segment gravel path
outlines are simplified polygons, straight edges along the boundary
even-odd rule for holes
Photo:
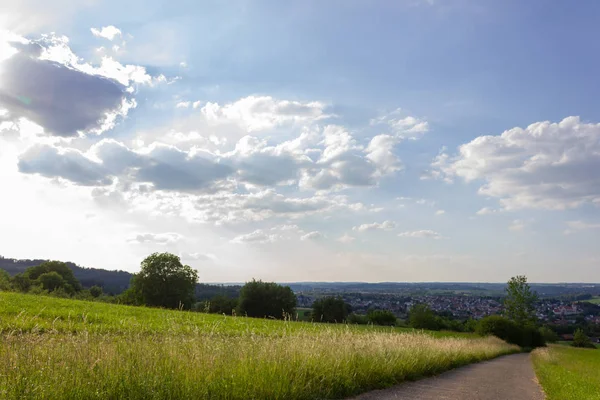
[[[354,400],[390,400],[395,399],[428,400],[542,400],[546,397],[537,382],[529,354],[521,353],[501,357],[488,361],[461,367],[444,373],[438,376],[396,386],[388,389],[369,392],[352,399]]]

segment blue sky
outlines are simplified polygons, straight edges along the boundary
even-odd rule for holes
[[[332,1],[277,2],[273,1],[59,1],[51,6],[36,0],[3,5],[0,32],[0,177],[12,195],[0,198],[0,216],[11,229],[0,232],[0,254],[11,257],[68,259],[86,266],[135,271],[144,256],[155,251],[171,251],[199,270],[202,281],[242,281],[253,277],[281,281],[504,281],[514,274],[526,274],[534,281],[599,281],[597,240],[600,229],[600,135],[597,22],[600,5],[595,1],[559,2],[405,0],[394,2]]]

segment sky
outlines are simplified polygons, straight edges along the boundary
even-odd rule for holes
[[[577,2],[463,0],[335,1],[176,1],[24,0],[0,5],[0,256],[68,260],[87,267],[138,271],[141,260],[153,252],[172,252],[198,271],[201,282],[242,282],[253,278],[282,282],[313,281],[428,281],[501,282],[521,273],[534,282],[600,282],[600,81],[599,2],[591,0]]]

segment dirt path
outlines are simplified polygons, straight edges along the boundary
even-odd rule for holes
[[[421,400],[541,400],[546,398],[536,380],[529,354],[514,354],[492,360],[455,369],[438,376],[396,386],[388,389],[369,392],[352,399],[354,400],[396,400],[400,399]]]

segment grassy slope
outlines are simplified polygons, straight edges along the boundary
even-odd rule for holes
[[[538,378],[546,393],[548,400],[600,400],[600,351],[591,349],[581,349],[559,345],[552,346],[534,351],[533,356],[534,365]]]
[[[407,330],[242,318],[104,304],[0,292],[0,398],[81,399],[95,398],[166,399],[290,399],[339,398],[435,373],[457,366],[486,359],[518,350],[497,339],[445,333],[424,333]]]
[[[585,302],[588,302],[594,304],[600,305],[600,297],[598,296],[595,297],[589,300],[585,300]]]

